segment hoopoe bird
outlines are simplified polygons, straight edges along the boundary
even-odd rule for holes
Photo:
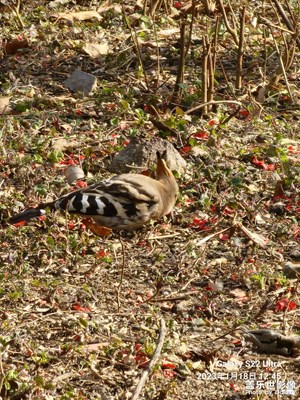
[[[172,212],[176,202],[178,191],[178,186],[173,174],[166,164],[165,160],[166,150],[163,154],[157,153],[157,163],[155,179],[141,174],[127,173],[114,176],[109,179],[69,193],[51,202],[43,203],[34,208],[30,208],[10,218],[8,222],[13,224],[46,214],[46,210],[57,210],[66,211],[70,214],[75,214],[87,217],[92,219],[99,225],[109,228],[113,230],[132,229],[140,227],[151,220],[156,220]]]

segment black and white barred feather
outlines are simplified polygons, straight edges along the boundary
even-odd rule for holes
[[[175,178],[163,159],[164,155],[157,154],[157,162],[156,179],[151,178],[140,174],[123,174],[112,177],[112,178],[69,193],[51,202],[43,203],[36,207],[27,210],[10,218],[8,223],[15,224],[42,215],[46,213],[46,209],[66,211],[71,214],[77,214],[91,218],[98,224],[113,229],[130,229],[139,227],[151,220],[155,220],[172,212],[177,198],[178,187]]]

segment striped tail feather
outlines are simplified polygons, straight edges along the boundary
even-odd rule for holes
[[[8,222],[11,224],[16,224],[20,222],[29,220],[35,217],[37,217],[45,214],[47,212],[43,209],[39,208],[32,208],[27,210],[26,210],[10,218],[9,218]]]

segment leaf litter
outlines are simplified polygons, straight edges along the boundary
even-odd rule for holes
[[[181,102],[168,104],[176,79],[180,41],[180,2],[176,2],[169,15],[157,18],[155,28],[148,16],[143,16],[141,2],[127,4],[122,7],[105,2],[98,9],[83,2],[78,5],[54,1],[50,9],[46,2],[32,2],[7,9],[3,17],[5,43],[2,47],[1,80],[1,144],[0,148],[1,282],[1,397],[8,399],[131,399],[144,369],[156,351],[162,316],[166,324],[166,334],[160,356],[143,386],[140,398],[203,399],[242,399],[271,398],[265,383],[276,379],[286,385],[299,387],[298,366],[299,350],[292,348],[288,355],[263,353],[245,340],[244,329],[255,335],[260,329],[282,340],[299,334],[299,289],[297,279],[284,276],[284,265],[299,246],[299,108],[288,102],[284,79],[277,83],[267,99],[265,89],[262,104],[254,94],[264,82],[256,65],[267,65],[271,74],[276,64],[271,40],[265,39],[267,58],[262,54],[263,26],[249,28],[245,58],[244,80],[247,91],[232,95],[234,47],[227,31],[220,40],[216,92],[220,104],[207,115],[200,114],[201,94],[199,79],[204,26],[196,13],[190,53],[186,66]],[[47,201],[71,189],[70,185],[82,185],[111,176],[106,170],[112,158],[127,145],[132,137],[142,135],[149,139],[159,136],[175,145],[188,165],[179,178],[180,194],[173,221],[154,223],[134,233],[124,233],[125,262],[118,310],[117,294],[122,264],[122,248],[118,236],[79,218],[55,214],[17,226],[8,226],[5,221],[7,217],[23,208]],[[78,68],[97,77],[98,87],[90,95],[70,94],[63,82]],[[246,377],[221,375],[236,370],[241,373],[264,374],[262,393],[248,385]],[[287,76],[294,90],[293,97],[299,101],[299,82],[295,79],[297,66],[295,61]],[[254,9],[248,4],[248,18],[263,11],[273,16],[271,7]],[[71,167],[76,176],[68,183],[63,170]],[[238,111],[239,103],[246,107],[225,123],[229,113]],[[218,8],[211,11],[209,22],[222,11]],[[263,348],[273,349],[259,336]]]

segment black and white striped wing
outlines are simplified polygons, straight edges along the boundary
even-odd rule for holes
[[[149,220],[160,216],[161,200],[159,193],[153,186],[153,179],[144,176],[141,181],[141,176],[134,174],[129,175],[127,174],[114,177],[108,180],[97,183],[83,189],[78,190],[60,198],[54,204],[55,209],[65,210],[72,214],[72,213],[89,216],[102,225],[111,228],[123,229],[141,226]]]

